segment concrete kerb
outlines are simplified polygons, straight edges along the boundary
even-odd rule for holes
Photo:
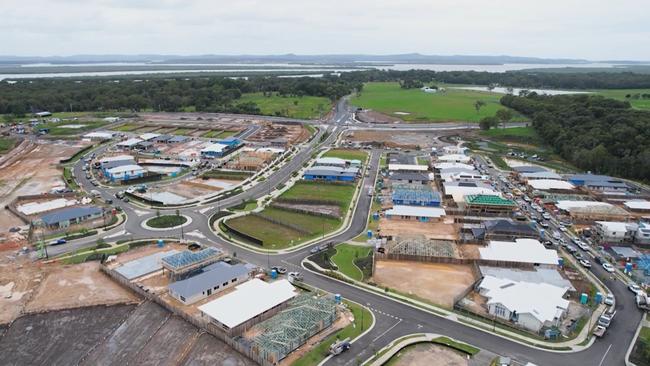
[[[499,333],[492,332],[492,327],[478,320],[461,315],[443,308],[439,308],[399,294],[393,293],[385,293],[379,289],[358,281],[353,280],[347,282],[310,269],[303,264],[307,263],[326,272],[329,270],[324,269],[313,262],[305,258],[301,263],[302,268],[316,275],[330,279],[382,297],[397,302],[415,309],[427,312],[434,315],[489,334],[518,343],[524,346],[547,352],[562,353],[573,353],[582,351],[590,347],[596,339],[592,336],[586,346],[578,346],[584,339],[575,338],[567,342],[559,343],[540,342],[539,340],[527,338],[525,336],[502,329],[501,328]],[[569,350],[564,350],[552,349],[566,347],[572,348]],[[507,337],[504,333],[508,333]]]
[[[280,250],[262,249],[232,238],[227,238],[225,233],[220,229],[219,224],[224,220],[243,216],[250,212],[259,212],[266,207],[260,203],[268,197],[275,198],[287,190],[300,179],[300,173],[296,177],[292,177],[285,185],[282,189],[271,192],[271,195],[264,196],[258,199],[258,206],[254,210],[239,212],[235,214],[220,218],[215,221],[213,227],[210,228],[214,234],[220,236],[232,244],[257,253],[278,255],[291,253],[302,249],[317,242],[329,239],[349,229],[356,213],[358,200],[362,191],[363,179],[358,182],[353,199],[354,207],[352,211],[349,210],[344,220],[343,225],[336,230],[323,237],[315,238],[290,248]],[[323,150],[317,157],[322,156],[327,150]],[[303,167],[298,172],[301,172],[309,167]]]
[[[374,313],[366,306],[354,301],[347,299],[344,300],[348,301],[358,305],[359,306],[365,309],[370,313],[372,317],[372,321],[371,325],[367,329],[352,340],[351,339],[350,344],[353,344],[367,334],[374,328],[376,323],[376,319]],[[318,364],[318,366],[322,366],[323,365],[333,357],[334,356],[330,354]]]
[[[388,345],[379,350],[377,354],[384,352],[381,356],[374,360],[375,356],[368,359],[361,364],[361,366],[380,366],[386,363],[400,351],[407,346],[418,343],[426,342],[430,342],[435,339],[444,335],[429,333],[420,334],[414,333],[412,334],[403,336],[394,340]],[[448,337],[452,340],[456,341],[454,338]]]
[[[645,320],[646,318],[645,313],[638,325],[634,336],[629,346],[625,355],[625,362],[627,366],[636,366],[636,364],[635,364],[629,360],[629,358],[635,345],[641,330],[644,326],[649,326],[650,328],[650,323]]]
[[[186,215],[179,215],[182,217],[186,218],[186,220],[183,224],[172,227],[166,228],[154,228],[148,225],[147,224],[148,221],[157,217],[158,216],[151,217],[141,222],[141,227],[146,230],[153,231],[167,231],[181,228],[190,225],[193,221],[191,217]],[[172,216],[170,215],[161,215],[164,216]]]

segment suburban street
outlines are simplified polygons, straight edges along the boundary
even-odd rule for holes
[[[230,253],[236,252],[238,258],[263,267],[278,265],[287,266],[290,270],[301,270],[306,283],[329,292],[340,294],[345,298],[369,307],[377,320],[372,330],[355,342],[349,351],[330,359],[326,364],[343,365],[356,365],[359,360],[365,360],[396,338],[407,334],[428,332],[442,334],[470,344],[498,355],[510,356],[519,364],[530,362],[539,365],[625,365],[624,357],[642,315],[636,308],[633,296],[621,280],[603,270],[600,265],[594,264],[591,270],[616,297],[616,316],[605,337],[597,340],[587,348],[578,352],[561,352],[537,348],[477,329],[455,320],[430,313],[424,310],[382,295],[306,270],[301,267],[302,260],[309,255],[312,247],[331,242],[336,244],[348,241],[364,232],[371,204],[371,197],[365,194],[368,188],[373,187],[381,154],[381,150],[372,150],[368,165],[369,173],[363,179],[359,196],[348,227],[332,237],[281,254],[252,251],[216,235],[209,224],[210,217],[219,211],[236,205],[244,201],[264,196],[291,178],[292,173],[298,170],[311,159],[314,151],[334,144],[339,134],[347,128],[363,128],[431,131],[469,128],[464,123],[449,123],[432,125],[413,125],[377,126],[352,122],[352,111],[342,99],[335,107],[328,121],[320,127],[318,134],[310,141],[299,146],[295,155],[265,181],[256,184],[241,193],[216,202],[178,209],[180,213],[191,218],[192,222],[182,228],[184,237],[189,240],[219,247]],[[127,216],[127,222],[102,234],[106,241],[147,238],[170,237],[181,238],[180,229],[151,231],[145,228],[140,223],[156,215],[156,209],[143,207],[115,199],[115,205],[119,206]],[[85,176],[83,158],[74,167],[74,174],[79,185],[86,191],[99,190],[103,199],[114,199],[115,188],[94,187]],[[48,248],[50,256],[93,245],[98,240],[96,236],[73,241],[65,245]],[[502,173],[495,169],[489,169],[490,176],[505,193],[509,189],[499,182],[498,176]],[[547,232],[558,230],[556,222],[552,222]],[[561,233],[566,241],[570,240],[566,233]],[[328,137],[321,142],[321,138],[326,132]]]

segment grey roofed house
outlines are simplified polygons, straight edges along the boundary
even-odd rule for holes
[[[103,212],[101,208],[94,206],[84,206],[82,207],[76,207],[68,208],[51,212],[45,214],[40,217],[41,221],[47,225],[54,225],[59,223],[73,220],[84,219],[88,217],[99,215]]]
[[[406,173],[396,173],[392,174],[389,178],[392,180],[397,181],[417,181],[426,182],[430,181],[430,179],[428,175],[423,173],[410,173],[404,172]]]
[[[575,174],[568,177],[569,182],[577,186],[584,186],[588,187],[620,189],[626,189],[630,187],[624,182],[620,179],[609,176],[602,175],[588,174]]]
[[[102,168],[106,170],[108,170],[117,167],[128,165],[135,165],[135,161],[134,158],[130,158],[132,159],[117,160],[113,161],[109,161],[102,164]]]
[[[230,282],[231,280],[248,274],[249,270],[247,266],[243,264],[237,264],[233,265],[223,262],[217,262],[203,268],[201,273],[185,279],[174,282],[168,286],[169,290],[187,299],[190,299],[208,289],[226,282]]]
[[[356,177],[358,173],[358,168],[342,168],[322,166],[318,166],[306,170],[304,175],[309,176],[336,176],[340,177],[344,176],[351,177]]]
[[[176,135],[178,136],[174,136],[167,140],[167,143],[181,143],[187,141],[189,138],[185,136],[180,136]]]
[[[482,276],[488,276],[488,275],[499,278],[522,282],[541,283],[548,283],[560,287],[567,288],[571,291],[575,291],[575,290],[570,281],[566,279],[554,268],[537,268],[530,270],[485,266],[479,266],[479,269]]]
[[[539,237],[537,230],[529,224],[515,222],[510,220],[500,219],[495,220],[489,220],[484,222],[485,229],[484,234],[491,237],[535,238]]]
[[[520,166],[516,167],[511,168],[520,173],[534,173],[546,171],[548,170],[544,168],[539,166]]]
[[[411,155],[399,154],[400,155],[395,154],[391,154],[389,157],[389,163],[394,164],[403,164],[408,165],[417,163],[415,157]]]
[[[167,141],[171,139],[175,136],[167,134],[162,134],[164,135],[160,135],[154,138],[155,141],[159,143],[164,143],[169,142]]]

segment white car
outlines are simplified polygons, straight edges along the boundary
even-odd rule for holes
[[[567,231],[566,227],[562,226],[558,226],[560,227],[558,228],[560,231],[565,232]]]
[[[608,294],[605,298],[604,300],[604,304],[611,306],[614,304],[614,296],[612,294]]]
[[[642,291],[641,287],[636,284],[632,283],[628,285],[628,289],[634,293],[637,294],[641,293]]]
[[[609,263],[605,262],[602,264],[603,270],[604,268],[607,272],[612,273],[615,271],[614,267]]]
[[[586,268],[591,268],[591,264],[588,260],[584,259],[581,259],[580,262],[581,265]]]

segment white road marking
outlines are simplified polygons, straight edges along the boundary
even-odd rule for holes
[[[104,238],[110,238],[118,236],[127,234],[128,233],[124,230],[108,235],[104,236]]]
[[[383,336],[402,322],[402,319],[401,319],[392,326],[384,332],[382,333],[374,339],[373,338],[372,343],[373,343],[377,340]]]
[[[605,359],[612,346],[612,344],[610,344],[602,358],[598,366],[602,366]]]

